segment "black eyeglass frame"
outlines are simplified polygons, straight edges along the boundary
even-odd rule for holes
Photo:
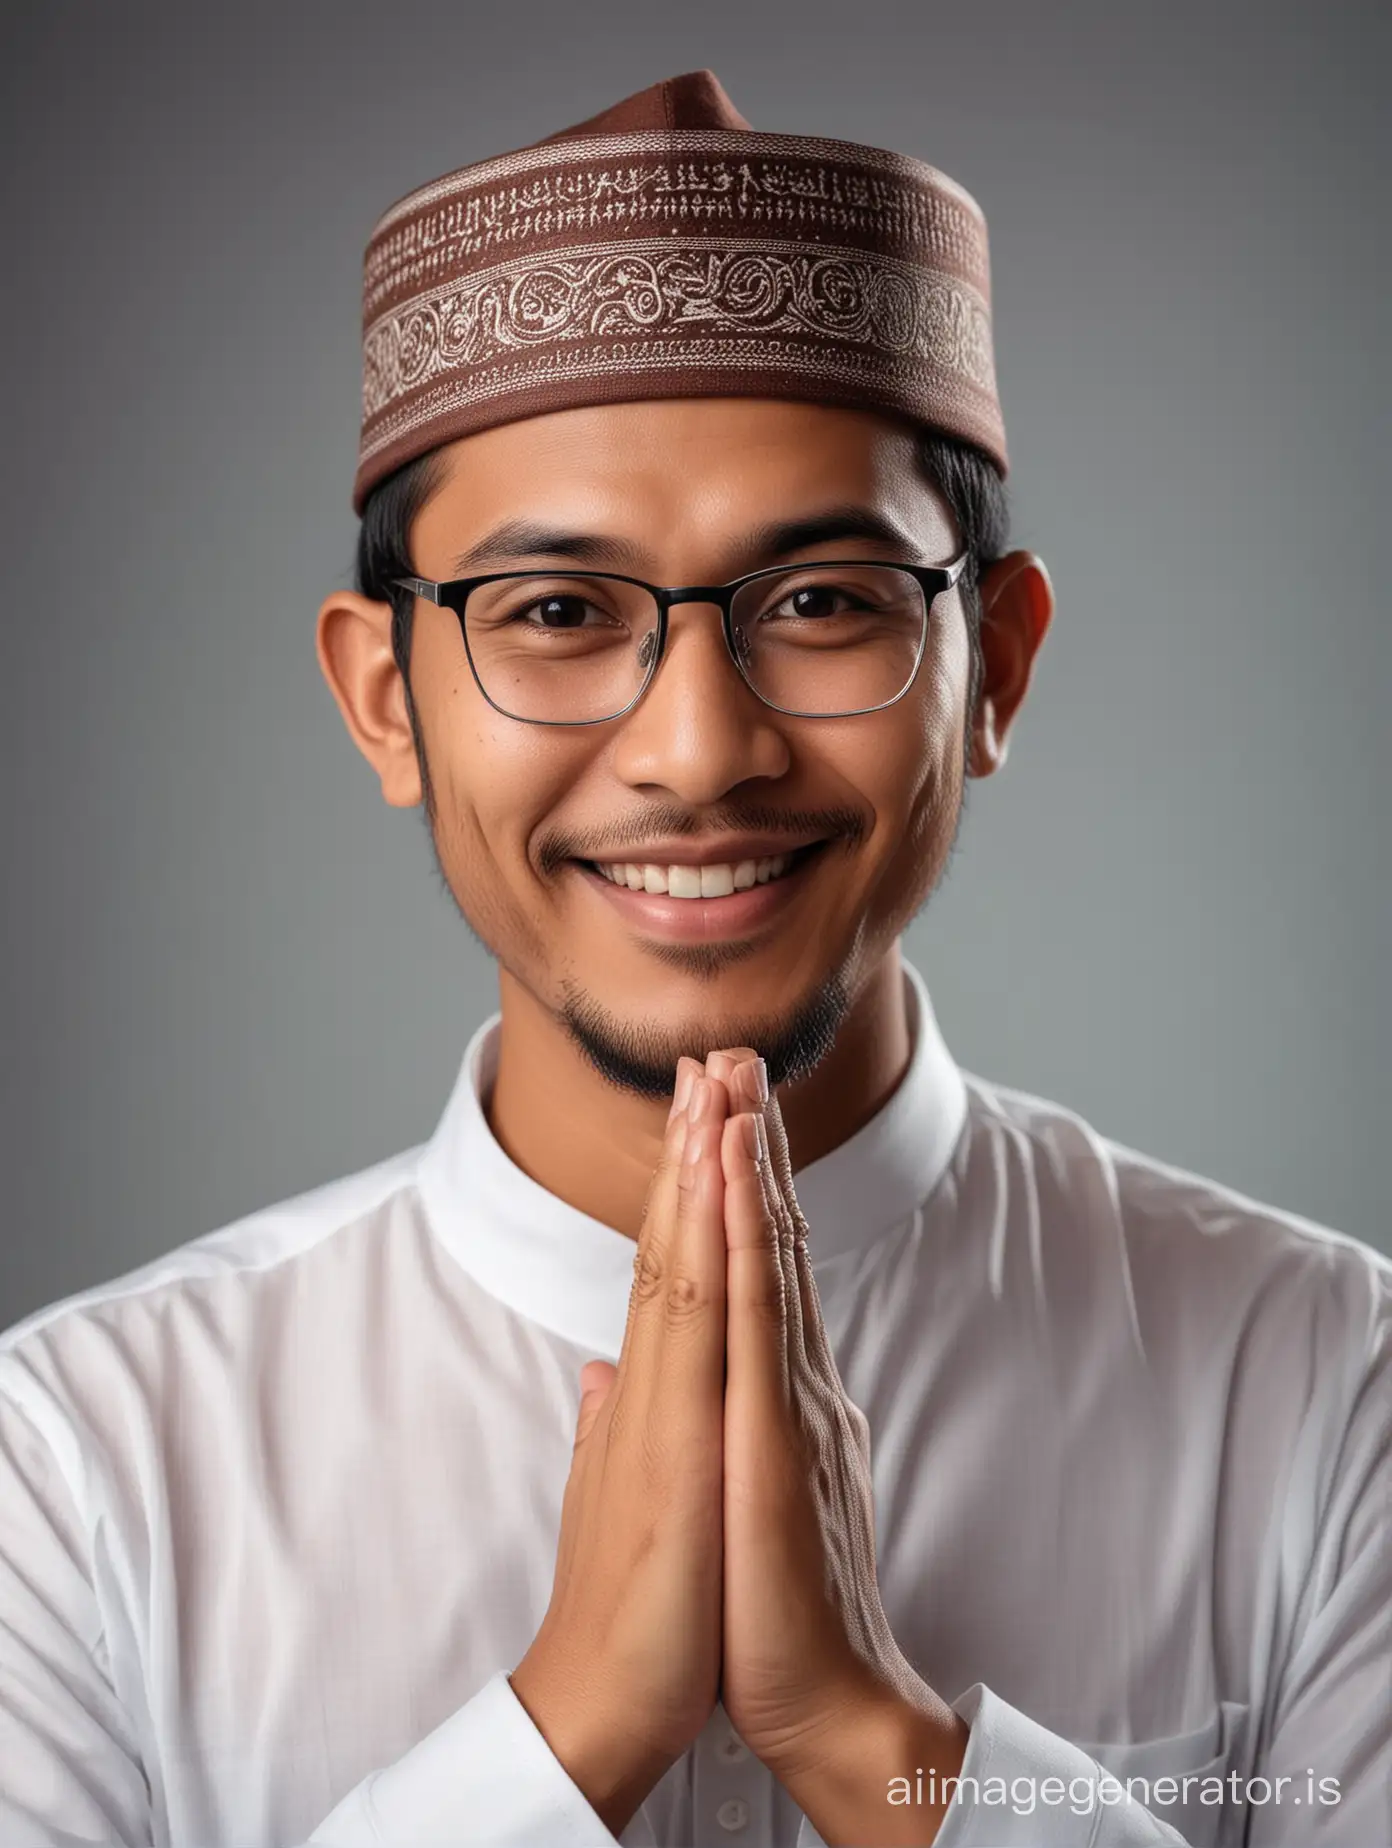
[[[440,582],[410,576],[392,580],[394,586],[455,611],[471,672],[481,695],[494,710],[518,723],[570,727],[609,723],[633,711],[651,686],[665,654],[669,609],[681,603],[709,603],[719,608],[727,651],[744,684],[766,706],[787,716],[818,718],[852,717],[885,710],[907,695],[917,678],[926,644],[931,608],[937,597],[958,584],[971,554],[964,552],[945,566],[927,566],[882,559],[802,561],[802,568],[824,569],[877,567],[898,570],[917,580],[924,602],[924,620],[913,668],[902,690],[887,701],[846,712],[806,713],[778,706],[753,685],[739,656],[733,629],[732,604],[737,593],[749,583],[786,576],[800,568],[797,564],[765,568],[718,586],[663,587],[621,574],[599,571],[551,572],[535,569],[496,573]],[[482,681],[470,650],[465,611],[469,595],[485,583],[544,577],[553,575],[623,583],[648,591],[658,607],[656,643],[639,688],[626,705],[602,718],[571,720],[531,719],[509,712],[492,698]]]

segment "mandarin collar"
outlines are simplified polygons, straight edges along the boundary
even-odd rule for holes
[[[494,1013],[472,1035],[436,1132],[422,1149],[416,1181],[432,1231],[466,1272],[485,1290],[515,1311],[598,1357],[618,1360],[627,1318],[635,1246],[630,1238],[564,1202],[522,1171],[495,1140],[484,1111],[497,1067],[501,1014]],[[903,962],[913,1049],[904,1078],[879,1111],[844,1143],[796,1173],[797,1197],[807,1221],[814,1271],[906,1220],[934,1190],[947,1167],[967,1117],[966,1082],[941,1037],[925,983],[916,969]]]

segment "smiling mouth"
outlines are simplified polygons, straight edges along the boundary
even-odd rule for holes
[[[585,861],[581,864],[610,883],[624,889],[681,900],[723,898],[786,878],[826,845],[823,840],[784,854],[734,862],[699,865]]]

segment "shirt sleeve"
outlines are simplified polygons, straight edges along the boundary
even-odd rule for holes
[[[88,1536],[51,1450],[27,1416],[0,1394],[0,1841],[8,1848],[58,1848],[97,1843],[143,1848],[153,1840],[151,1804],[138,1741],[109,1679],[103,1625],[90,1576]]]
[[[959,1776],[957,1800],[949,1805],[934,1848],[1070,1848],[1151,1848],[1184,1843],[1184,1836],[1136,1799],[1086,1751],[1045,1728],[978,1683],[953,1702],[953,1708],[970,1726],[969,1742]]]
[[[1158,1848],[1184,1844],[1182,1835],[1124,1792],[1086,1751],[1042,1727],[978,1682],[952,1703],[953,1709],[971,1730],[952,1801],[934,1840],[934,1848]],[[827,1848],[807,1818],[802,1819],[796,1848]]]
[[[1392,1841],[1392,1271],[1378,1267],[1365,1343],[1366,1363],[1337,1451],[1311,1562],[1300,1591],[1290,1645],[1268,1706],[1267,1741],[1256,1765],[1272,1793],[1250,1803],[1248,1848],[1332,1848]],[[1282,1799],[1275,1796],[1277,1779],[1288,1779]]]
[[[51,1447],[25,1413],[0,1393],[0,1843],[11,1848],[148,1848],[159,1834],[139,1738],[111,1681],[84,1520]],[[454,1714],[394,1763],[368,1775],[340,1801],[308,1839],[327,1848],[399,1848],[426,1843],[483,1844],[505,1848],[614,1848],[615,1839],[564,1770],[500,1671]],[[645,1840],[641,1813],[623,1839],[632,1848]]]
[[[312,1834],[309,1842],[339,1848],[381,1848],[385,1844],[489,1844],[496,1848],[612,1848],[616,1840],[562,1767],[500,1670],[476,1695],[394,1764],[365,1778]]]

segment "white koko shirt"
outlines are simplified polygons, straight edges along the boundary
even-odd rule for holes
[[[424,1146],[246,1219],[30,1317],[0,1338],[0,1845],[13,1848],[92,1842],[257,1848],[273,1844],[608,1844],[611,1838],[536,1730],[507,1683],[547,1606],[585,1359],[619,1356],[635,1246],[548,1193],[510,1164],[481,1110],[496,1059],[496,1016],[475,1034],[437,1132]],[[961,1074],[942,1043],[921,978],[910,969],[916,1048],[904,1083],[869,1125],[797,1177],[827,1326],[846,1386],[872,1427],[880,1586],[896,1640],[919,1674],[971,1723],[962,1790],[937,1839],[943,1848],[989,1844],[1392,1843],[1392,1265],[1361,1244],[1109,1143],[1064,1108]],[[718,1710],[623,1831],[623,1844],[806,1848],[817,1835]]]

